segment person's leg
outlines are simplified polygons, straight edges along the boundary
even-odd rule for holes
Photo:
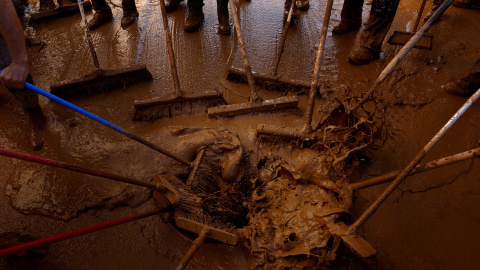
[[[96,29],[110,21],[113,18],[111,9],[105,0],[92,0],[92,6],[95,11],[95,13],[92,19],[87,24],[89,29],[92,30]]]
[[[370,14],[364,29],[359,43],[348,57],[351,62],[355,64],[361,65],[369,63],[370,61],[379,57],[383,41],[394,19],[399,2],[399,0],[375,0],[372,4]]]
[[[227,35],[230,34],[229,14],[228,5],[228,0],[217,0],[217,13],[219,26],[218,27],[218,32],[223,35]]]
[[[165,2],[166,12],[170,12],[175,10],[177,9],[179,5],[183,0],[165,0]]]
[[[345,0],[343,6],[341,14],[341,21],[338,25],[333,28],[332,32],[338,34],[344,34],[359,29],[361,25],[362,19],[362,8],[365,0]]]
[[[462,96],[469,96],[476,92],[480,87],[480,59],[478,59],[471,68],[468,74],[456,82],[451,82],[445,87],[445,91],[450,94]]]
[[[137,19],[139,15],[135,4],[135,0],[122,0],[123,16],[121,20],[121,26],[123,27],[127,27],[134,23]]]
[[[202,8],[204,4],[203,5],[203,0],[188,0],[187,7],[187,13],[186,11],[184,30],[187,32],[194,32],[198,30],[201,26],[204,18],[204,14]]]
[[[23,89],[18,89],[7,87],[8,91],[14,95],[14,97],[22,103],[23,107],[28,114],[33,127],[31,136],[33,149],[35,151],[42,149],[44,144],[43,132],[45,124],[47,119],[42,110],[39,104],[38,99],[38,95],[34,92],[25,88]],[[29,75],[26,81],[33,84],[33,78]]]

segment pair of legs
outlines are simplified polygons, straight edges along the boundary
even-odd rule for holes
[[[90,30],[94,30],[110,21],[113,17],[111,8],[110,7],[105,0],[92,0],[92,6],[95,11],[94,17],[88,22],[88,27]],[[139,15],[135,4],[135,0],[122,0],[123,16],[121,22],[121,27],[127,27],[135,22]]]
[[[348,57],[351,62],[358,65],[366,64],[379,57],[383,41],[393,21],[399,4],[399,0],[374,0],[371,7],[370,14],[360,38],[359,44],[357,44]],[[333,29],[333,33],[342,35],[349,32],[357,30],[361,27],[362,19],[362,11],[364,0],[345,0],[341,14],[341,22]]]
[[[203,0],[187,0],[187,6],[184,27],[185,32],[193,32],[198,31],[201,26],[203,22],[204,17],[203,8],[204,5]],[[223,35],[227,35],[230,34],[230,30],[228,4],[228,0],[217,0],[217,13],[219,26],[218,27],[218,32]],[[165,3],[167,12],[170,12],[178,8],[179,4],[184,0],[165,0]]]
[[[32,132],[31,141],[33,150],[37,151],[43,148],[44,142],[43,132],[46,121],[46,117],[43,112],[39,104],[38,99],[38,95],[34,92],[25,88],[23,89],[16,89],[11,87],[7,87],[8,91],[15,96],[15,98],[21,102],[24,109],[28,114],[33,127]],[[33,78],[29,75],[26,81],[33,84]]]

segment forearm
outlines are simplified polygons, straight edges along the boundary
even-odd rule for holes
[[[10,55],[12,62],[17,64],[28,65],[28,55],[26,50],[23,30],[20,22],[16,14],[15,9],[11,0],[0,0],[0,32],[6,42]]]

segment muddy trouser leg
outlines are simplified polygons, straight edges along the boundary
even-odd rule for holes
[[[369,17],[362,34],[361,39],[360,46],[368,48],[373,50],[378,53],[381,49],[382,43],[393,21],[399,4],[399,0],[374,0],[371,9]]]
[[[203,7],[204,5],[203,0],[188,0],[187,6],[188,5],[190,7]]]
[[[106,4],[106,0],[91,0],[93,9],[97,12],[105,12],[105,11],[110,9],[107,3]]]
[[[362,9],[364,2],[364,0],[345,0],[343,6],[341,14],[341,20],[351,25],[360,25],[362,21]]]
[[[137,12],[136,6],[135,4],[135,0],[122,0],[122,4],[124,16],[129,14],[133,14]]]

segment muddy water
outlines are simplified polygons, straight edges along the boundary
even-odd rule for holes
[[[479,208],[478,161],[467,162],[409,179],[401,186],[401,191],[392,196],[364,226],[365,238],[378,249],[378,266],[383,269],[427,268],[472,269],[478,264]],[[389,137],[382,146],[369,152],[375,158],[372,163],[360,166],[350,181],[356,181],[402,168],[451,116],[465,100],[447,95],[440,88],[451,79],[460,77],[478,57],[479,11],[450,8],[432,32],[435,36],[433,52],[413,52],[398,71],[386,81],[374,97],[385,110]],[[299,110],[210,121],[204,116],[164,120],[153,123],[134,123],[130,121],[133,100],[168,94],[173,90],[159,6],[151,1],[136,1],[140,16],[137,24],[124,30],[120,26],[121,8],[113,8],[114,18],[112,23],[91,33],[102,68],[114,69],[145,63],[154,76],[153,81],[97,96],[75,100],[75,104],[142,136],[154,138],[170,149],[182,148],[165,128],[176,125],[191,127],[225,127],[238,136],[253,160],[257,156],[253,128],[259,123],[301,126],[306,97],[301,95]],[[16,231],[44,237],[150,209],[155,206],[147,191],[98,179],[1,157],[2,186],[0,227],[6,231]],[[1,269],[171,269],[189,247],[191,239],[180,234],[172,227],[156,217],[53,245],[48,256],[40,262],[16,262],[0,260]],[[40,101],[48,119],[45,149],[33,154],[146,180],[166,167],[181,171],[180,166],[94,122],[42,97]],[[217,34],[216,1],[208,0],[204,8],[206,17],[201,31],[191,34],[183,33],[184,5],[168,16],[183,91],[199,93],[216,88],[224,91],[229,102],[244,102],[249,90],[246,86],[223,81],[229,59],[235,67],[242,67],[240,53],[232,35],[224,37]],[[93,65],[83,34],[79,15],[26,26],[26,34],[36,43],[29,50],[33,75],[37,85],[45,89],[58,81],[78,78],[94,70]],[[338,37],[328,33],[320,81],[328,87],[322,87],[317,112],[328,106],[338,88],[348,88],[355,94],[362,93],[398,50],[396,46],[385,45],[381,60],[359,68],[347,63],[346,57],[358,36],[354,33]],[[279,1],[239,1],[238,7],[250,61],[254,72],[269,74],[281,32],[283,2]],[[278,73],[307,83],[310,79],[326,3],[311,0],[311,8],[291,27]],[[4,124],[0,127],[2,147],[30,153],[28,119],[10,94],[2,90],[0,112]],[[471,109],[428,156],[429,160],[478,147],[478,105]],[[193,269],[247,269],[248,251],[208,242],[198,253],[189,267]],[[415,1],[402,3],[391,30],[406,30],[405,25],[411,25],[419,4]],[[357,216],[383,190],[382,186],[356,192],[352,214]],[[330,28],[339,21],[342,1],[335,1]],[[261,91],[263,97],[277,97],[280,93]]]

